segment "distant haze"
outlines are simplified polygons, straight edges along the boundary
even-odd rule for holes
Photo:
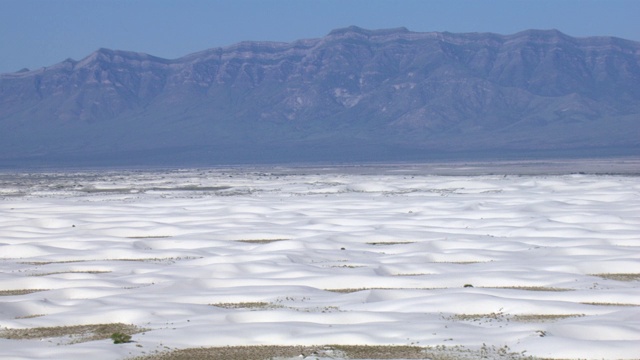
[[[533,157],[638,155],[640,147],[640,43],[611,37],[574,38],[555,30],[530,30],[511,35],[484,33],[416,33],[403,28],[373,30],[351,27],[334,30],[325,37],[288,43],[246,42],[223,48],[212,48],[171,61],[141,53],[101,49],[78,61],[70,60],[43,69],[0,75],[0,162],[7,166],[29,164],[134,165],[309,162],[406,161],[451,158],[510,158]]]

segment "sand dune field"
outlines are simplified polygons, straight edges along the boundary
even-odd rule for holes
[[[541,358],[556,359],[640,359],[640,177],[634,174],[572,174],[534,170],[517,173],[448,172],[436,174],[416,168],[395,167],[376,169],[354,168],[302,168],[117,171],[16,172],[0,174],[0,359],[40,359],[217,358],[344,359],[348,358],[503,359]],[[115,333],[131,335],[131,341],[115,345],[110,336]]]

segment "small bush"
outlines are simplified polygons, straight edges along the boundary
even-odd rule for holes
[[[116,344],[127,343],[131,341],[131,336],[127,334],[119,332],[116,332],[112,334],[110,338],[113,340],[114,344]]]

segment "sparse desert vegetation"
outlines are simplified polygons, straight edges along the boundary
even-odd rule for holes
[[[15,340],[25,340],[55,338],[60,338],[59,343],[74,344],[112,338],[115,341],[123,342],[127,342],[131,339],[131,335],[145,331],[145,329],[130,324],[114,323],[100,324],[79,325],[65,326],[43,327],[16,329],[0,329],[0,338]],[[113,334],[117,334],[114,339]]]

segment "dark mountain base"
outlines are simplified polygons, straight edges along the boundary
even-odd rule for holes
[[[640,158],[640,148],[592,148],[553,150],[507,151],[502,149],[496,150],[447,152],[432,150],[420,150],[392,147],[361,146],[356,148],[321,148],[314,151],[292,147],[239,149],[219,148],[186,148],[158,149],[143,151],[123,152],[95,155],[69,155],[34,157],[0,160],[0,170],[99,168],[173,168],[235,166],[300,166],[390,164],[398,165],[412,163],[451,163],[541,161],[550,161],[558,159],[567,160],[633,158]]]

